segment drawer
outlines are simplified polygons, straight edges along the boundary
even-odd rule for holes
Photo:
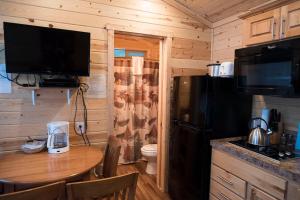
[[[212,154],[212,163],[225,170],[225,171],[229,172],[242,179],[254,186],[261,189],[269,194],[271,194],[278,199],[284,199],[285,197],[286,189],[287,185],[287,181],[268,172],[256,166],[251,164],[246,161],[239,159],[227,153],[217,150],[213,149]]]
[[[213,179],[224,186],[240,196],[244,198],[245,198],[246,194],[246,183],[245,181],[230,173],[222,169],[215,165],[212,165],[211,170],[211,178]]]
[[[225,187],[212,179],[211,180],[210,191],[212,195],[214,195],[217,199],[222,200],[243,200],[243,198],[242,198]]]
[[[219,200],[219,199],[210,193],[210,200]]]
[[[278,200],[278,199],[272,196],[271,195],[266,193],[259,189],[251,185],[249,185],[248,191],[247,200]]]

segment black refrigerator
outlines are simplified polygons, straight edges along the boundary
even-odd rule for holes
[[[211,151],[210,140],[238,136],[246,136],[248,133],[248,121],[251,117],[252,101],[252,96],[237,94],[234,88],[234,79],[230,78],[225,78],[205,76],[187,76],[183,77],[175,77],[173,86],[171,116],[171,126],[169,150],[169,168],[168,189],[171,199],[176,200],[209,200],[210,177]]]

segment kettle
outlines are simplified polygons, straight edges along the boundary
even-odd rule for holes
[[[250,144],[258,146],[269,146],[270,144],[270,136],[272,133],[273,132],[269,129],[268,124],[264,119],[258,117],[256,118],[252,118],[249,122],[249,128],[252,129],[249,135],[248,142]],[[264,122],[266,125],[266,130],[262,128],[261,127],[261,122]],[[255,127],[251,126],[253,125],[253,122],[257,122],[257,120],[260,120],[260,123],[256,123]]]

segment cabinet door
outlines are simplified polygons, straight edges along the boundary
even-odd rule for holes
[[[280,8],[279,8],[261,14],[250,17],[244,20],[244,45],[249,45],[253,44],[266,42],[271,41],[277,39],[279,39],[280,29]]]
[[[285,199],[290,200],[294,200],[299,199],[300,195],[300,184],[298,183],[294,183],[290,181],[288,183],[287,198]]]
[[[248,191],[247,200],[278,200],[278,199],[266,193],[251,185],[248,186]]]
[[[289,37],[298,36],[300,35],[300,1],[296,1],[296,2],[290,4],[282,7],[281,14],[282,18],[281,19],[281,38]]]

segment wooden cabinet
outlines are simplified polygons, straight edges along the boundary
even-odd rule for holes
[[[211,194],[221,200],[244,200],[236,194],[230,190],[223,186],[219,183],[213,180],[211,180]]]
[[[286,198],[287,188],[287,181],[253,165],[250,164],[245,161],[236,158],[228,154],[218,150],[213,149],[212,154],[211,181],[210,191],[213,196],[221,200],[235,199],[260,200],[297,200],[293,198],[289,199]],[[294,189],[289,192],[293,195],[298,188]]]
[[[299,200],[300,198],[300,185],[290,181],[288,183],[287,194],[287,198],[285,199],[290,200]]]
[[[300,1],[297,1],[290,4],[256,15],[244,19],[244,34],[243,43],[245,46],[260,43],[268,42],[274,40],[282,39],[290,37],[300,36]]]
[[[247,200],[278,200],[277,198],[273,197],[270,195],[255,187],[251,185],[249,185],[248,189]]]
[[[244,22],[244,45],[248,45],[270,41],[277,39],[279,39],[280,21],[280,15],[281,11],[280,8],[279,8],[264,13],[247,18]]]
[[[212,165],[211,170],[211,178],[214,180],[218,182],[225,187],[226,187],[235,193],[244,198],[246,193],[246,183],[245,181],[230,173],[220,168],[215,165]]]
[[[281,8],[281,38],[289,37],[298,36],[300,35],[300,1],[297,1]]]

